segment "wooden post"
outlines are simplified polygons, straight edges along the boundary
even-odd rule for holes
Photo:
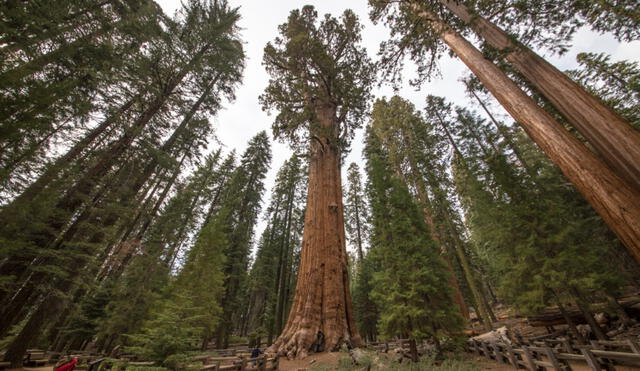
[[[518,360],[515,354],[511,345],[507,342],[504,343],[507,352],[507,356],[512,366],[514,366],[516,369],[519,368],[518,364]]]
[[[640,354],[640,348],[639,344],[635,341],[631,339],[627,339],[626,341],[630,348],[633,353],[635,353]]]
[[[565,339],[562,340],[562,344],[564,348],[564,350],[568,353],[573,353],[574,351],[571,341],[565,338]]]
[[[492,341],[491,344],[492,347],[494,352],[496,361],[498,361],[502,363],[506,363],[505,360],[505,358],[501,351],[497,342],[496,341]]]
[[[586,361],[589,366],[594,371],[600,371],[602,370],[600,366],[599,362],[591,352],[589,349],[585,348],[580,349]]]
[[[476,340],[473,340],[472,338],[471,343],[472,344],[474,353],[476,353],[478,355],[482,354],[481,353],[479,348],[478,347]]]
[[[485,342],[484,341],[480,341],[480,344],[484,354],[484,356],[490,359],[492,359],[491,354],[489,351],[487,346]]]
[[[240,363],[240,371],[245,371],[247,367],[247,359],[242,359]]]
[[[554,370],[558,371],[562,371],[564,369],[562,368],[561,368],[560,364],[554,352],[550,347],[546,346],[543,347],[544,351],[544,352],[547,357],[549,361],[553,366]]]
[[[531,352],[528,347],[523,345],[522,347],[523,353],[523,358],[526,363],[526,367],[531,371],[536,371],[537,367],[535,363]]]

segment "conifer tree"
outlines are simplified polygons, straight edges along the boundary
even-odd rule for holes
[[[370,255],[380,268],[373,274],[372,295],[380,310],[379,328],[385,336],[390,337],[397,335],[411,339],[411,356],[414,361],[418,361],[417,341],[431,337],[438,344],[438,330],[454,331],[461,326],[462,320],[453,303],[449,285],[449,279],[445,261],[441,258],[437,247],[418,207],[405,184],[396,176],[388,154],[380,140],[370,128],[367,134],[366,150],[368,183],[372,212],[372,234]]]
[[[347,234],[348,240],[356,249],[359,262],[364,259],[364,244],[368,237],[368,223],[369,215],[364,192],[361,180],[361,175],[359,167],[356,163],[351,163],[348,168],[347,173],[347,191],[345,197],[345,227]]]
[[[249,267],[249,255],[253,237],[253,232],[261,207],[262,196],[264,191],[264,179],[271,162],[271,150],[269,140],[266,132],[262,131],[251,139],[247,148],[241,157],[240,163],[230,178],[228,187],[221,201],[221,207],[214,219],[224,218],[225,232],[229,239],[229,243],[223,254],[228,257],[223,270],[225,276],[224,285],[225,290],[221,300],[223,311],[220,323],[215,332],[217,346],[226,347],[234,330],[238,328],[241,320],[240,316],[243,312],[240,307]]]
[[[297,269],[297,260],[302,232],[304,213],[304,202],[306,194],[306,178],[305,169],[298,155],[294,155],[285,162],[278,173],[272,193],[271,201],[266,211],[265,217],[268,223],[259,242],[255,261],[250,272],[250,304],[248,310],[249,331],[253,332],[254,337],[266,337],[267,343],[271,344],[282,329],[291,303]]]
[[[285,329],[270,349],[282,355],[305,358],[318,338],[322,342],[320,346],[329,351],[336,350],[344,343],[356,346],[361,343],[354,321],[349,289],[340,170],[341,156],[346,150],[354,129],[358,127],[367,111],[369,92],[374,76],[373,66],[363,48],[359,46],[361,26],[353,12],[347,10],[339,19],[327,15],[319,19],[312,5],[292,11],[287,22],[279,27],[280,36],[265,48],[264,63],[271,79],[261,99],[264,108],[278,110],[273,127],[274,136],[286,139],[296,148],[309,146],[309,180],[301,261],[294,300]]]

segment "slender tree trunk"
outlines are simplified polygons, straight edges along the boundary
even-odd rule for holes
[[[463,62],[467,65],[517,122],[521,124],[528,134],[559,168],[583,195],[630,251],[636,260],[640,262],[640,194],[608,167],[582,143],[568,132],[546,112],[542,109],[496,66],[484,57],[481,52],[465,39],[451,29],[434,14],[425,10],[420,10],[418,5],[418,10],[425,21],[432,23],[442,39]]]
[[[568,326],[570,332],[576,339],[580,344],[588,344],[582,335],[578,330],[575,323],[572,318],[567,312],[562,302],[556,292],[552,290],[556,302],[560,311]]]
[[[521,154],[519,149],[513,141],[510,134],[504,126],[504,125],[497,121],[497,120],[482,100],[477,94],[475,90],[467,83],[466,83],[468,90],[474,97],[485,112],[489,117],[491,121],[507,143],[513,152],[517,159],[531,179],[535,179],[535,175],[530,167]]]
[[[306,213],[301,258],[296,289],[292,307],[284,331],[270,348],[270,350],[289,357],[305,358],[316,340],[319,330],[324,334],[324,349],[328,351],[336,351],[344,342],[353,346],[361,346],[361,340],[355,324],[349,287],[344,225],[344,215],[340,174],[340,151],[337,144],[336,108],[334,104],[321,102],[316,104],[316,113],[321,129],[326,134],[314,135],[312,140]],[[333,134],[327,135],[327,130]]]
[[[32,201],[35,197],[39,195],[42,190],[58,177],[63,168],[76,159],[96,138],[102,134],[117,121],[121,114],[129,110],[139,96],[136,96],[125,103],[114,113],[105,118],[98,126],[93,129],[81,140],[68,150],[66,154],[57,159],[37,180],[28,187],[9,205],[2,210],[8,210],[11,205],[18,205],[24,202]]]
[[[41,329],[45,325],[47,320],[56,320],[53,317],[59,314],[59,310],[62,299],[50,293],[41,304],[36,309],[20,332],[9,345],[6,352],[4,360],[11,363],[11,368],[17,368],[22,367],[22,363],[23,357],[26,351],[40,333]]]
[[[579,308],[588,324],[598,340],[609,340],[608,336],[605,333],[596,321],[586,301],[584,300],[582,295],[576,287],[571,286],[570,289],[575,299],[578,308]]]
[[[356,227],[357,243],[357,248],[358,258],[360,262],[362,262],[364,258],[362,243],[361,221],[360,220],[360,206],[358,202],[360,198],[359,195],[356,195],[355,210]]]
[[[627,181],[635,190],[640,190],[640,132],[634,129],[630,124],[599,100],[552,65],[525,46],[516,42],[508,35],[494,24],[476,14],[472,14],[460,1],[441,0],[439,1],[465,22],[490,45],[499,50],[507,50],[506,59],[551,102],[554,107],[583,135],[611,168],[615,170],[616,174]]]
[[[605,296],[610,307],[618,316],[624,326],[627,327],[631,326],[633,323],[629,316],[626,312],[625,308],[619,303],[615,297],[605,292]]]

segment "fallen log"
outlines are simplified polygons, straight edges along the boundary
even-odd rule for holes
[[[565,318],[563,316],[558,307],[548,307],[542,312],[532,315],[526,317],[529,324],[534,327],[543,327],[566,324]],[[640,314],[640,296],[630,296],[617,299],[620,304],[629,314],[633,313]],[[567,305],[565,309],[568,315],[577,324],[587,323],[581,311],[576,307]],[[609,312],[610,308],[606,302],[591,304],[592,312]]]

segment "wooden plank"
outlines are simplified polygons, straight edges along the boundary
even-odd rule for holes
[[[567,360],[577,361],[581,361],[586,362],[584,355],[575,354],[571,353],[559,353],[556,355],[558,359]]]
[[[228,361],[239,360],[239,358],[237,357],[210,357],[206,359],[210,361]]]
[[[581,348],[580,350],[582,354],[583,354],[586,361],[590,368],[594,371],[600,371],[602,370],[598,361],[591,352],[591,349]]]
[[[533,357],[527,346],[522,346],[523,355],[523,359],[525,362],[525,367],[531,371],[536,371],[536,365],[535,365]]]
[[[589,352],[598,357],[610,359],[630,361],[636,362],[640,362],[640,354],[634,353],[621,352],[607,351],[594,349]]]

